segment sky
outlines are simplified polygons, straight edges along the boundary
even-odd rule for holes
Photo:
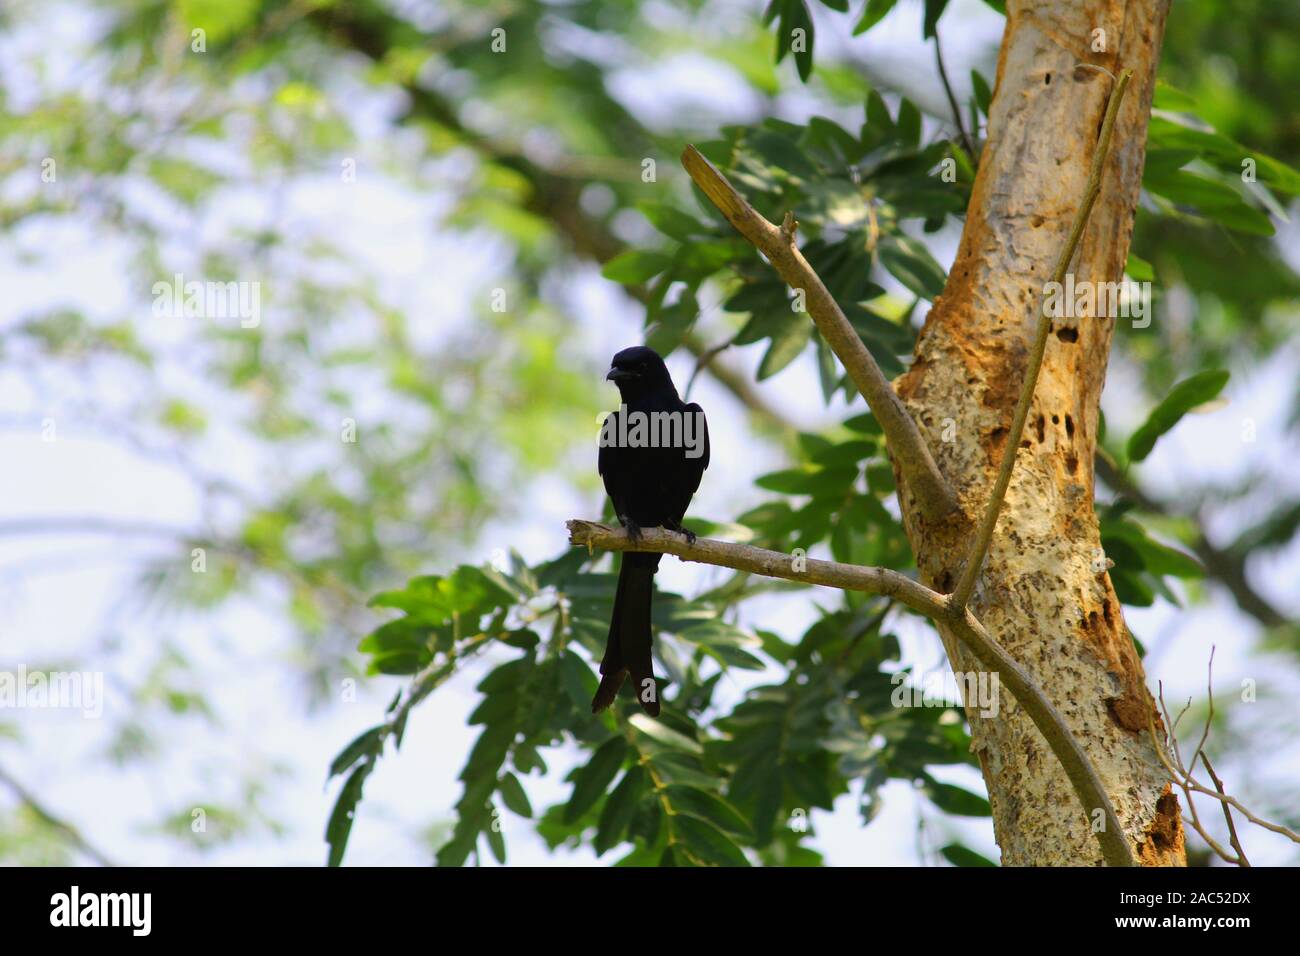
[[[41,534],[0,533],[0,670],[71,660],[106,675],[105,719],[92,721],[70,711],[0,712],[0,726],[15,724],[20,740],[0,739],[0,767],[28,784],[52,811],[75,824],[109,859],[133,864],[318,864],[325,859],[323,832],[338,786],[325,783],[325,768],[344,743],[375,722],[402,680],[383,677],[365,680],[355,701],[332,699],[309,711],[293,670],[294,635],[255,601],[239,598],[214,614],[160,613],[127,598],[139,559],[171,546],[166,541],[61,531]],[[19,520],[91,517],[189,528],[200,520],[200,500],[191,482],[170,463],[145,457],[96,431],[65,398],[80,384],[51,371],[46,392],[37,392],[9,366],[0,366],[0,531]],[[429,318],[422,326],[434,340],[467,319],[468,303],[459,296],[490,280],[497,260],[492,245],[429,228],[448,197],[419,195],[381,172],[368,172],[343,191],[332,172],[286,183],[276,212],[308,229],[342,223],[337,236],[393,303]],[[477,700],[472,687],[497,657],[490,655],[414,710],[401,753],[389,752],[371,779],[349,844],[349,864],[422,865],[430,862],[429,829],[447,821],[461,790],[456,778],[475,737],[464,721]],[[1295,348],[1231,381],[1223,405],[1189,418],[1158,444],[1142,474],[1167,499],[1211,476],[1225,483],[1261,467],[1295,490],[1296,448],[1283,438],[1283,420],[1300,364]],[[0,331],[35,309],[64,303],[96,316],[137,315],[142,333],[177,350],[184,346],[185,326],[151,317],[148,296],[130,283],[125,247],[98,233],[66,227],[25,229],[0,244]],[[1163,602],[1150,609],[1126,609],[1126,620],[1148,647],[1148,679],[1162,681],[1170,702],[1202,693],[1212,646],[1216,687],[1229,694],[1247,678],[1292,701],[1300,683],[1293,661],[1282,667],[1250,649],[1257,626],[1220,593],[1186,613]],[[991,822],[942,817],[901,781],[886,786],[882,814],[863,829],[851,797],[842,798],[833,814],[814,813],[815,845],[833,865],[907,865],[955,838],[996,858]],[[179,715],[166,724],[161,756],[117,766],[104,758],[114,717],[132,712],[126,687],[146,674],[163,639],[181,648],[202,675],[218,720]],[[708,410],[716,451],[692,512],[721,518],[742,511],[754,476],[784,464],[776,451],[753,440],[735,402],[704,376],[692,396]],[[614,75],[611,87],[651,124],[693,104],[731,122],[754,114],[743,84],[724,69],[684,56],[662,60],[650,85]],[[530,488],[529,516],[485,528],[476,552],[431,562],[430,572],[489,558],[502,541],[512,541],[530,561],[556,554],[567,517],[599,515],[602,501],[552,478]],[[247,838],[203,854],[148,829],[149,820],[190,807],[238,800],[250,771],[273,773],[265,808],[286,826],[280,834],[255,826]],[[592,268],[581,268],[567,281],[564,297],[593,368],[643,334],[640,310]],[[922,102],[934,101],[930,50],[919,42],[919,4],[903,5],[850,52],[870,72],[889,77]],[[967,0],[945,15],[947,62],[960,90],[972,64],[990,76],[1001,21],[979,1]],[[807,356],[760,388],[765,397],[809,427],[843,418],[846,405],[823,408],[814,364]],[[48,58],[74,78],[75,49],[89,35],[91,20],[37,16],[36,24],[0,41],[0,63],[50,29],[64,34],[63,53]],[[550,854],[527,822],[506,814],[504,830],[512,864],[590,865],[597,860],[587,847]],[[1133,370],[1115,362],[1102,401],[1110,428],[1132,429],[1147,413]],[[1276,604],[1296,612],[1300,554],[1294,546],[1257,563],[1258,586]],[[941,646],[927,627],[901,614],[893,624],[902,641],[905,667],[947,671]],[[814,614],[801,599],[764,599],[745,606],[742,619],[797,636]],[[208,463],[247,481],[259,474],[255,452],[227,435],[205,450]],[[1300,750],[1281,740],[1268,766],[1240,768],[1244,781],[1296,781]],[[659,575],[659,587],[690,594],[706,589],[718,572],[669,560]],[[1246,842],[1256,863],[1294,861],[1290,843],[1252,828]],[[220,229],[265,207],[259,196],[235,197],[208,228]],[[361,125],[378,131],[390,103],[370,94],[352,99]],[[528,784],[534,807],[566,799],[569,788],[555,776]],[[137,383],[119,370],[94,383],[108,394],[128,394]],[[982,790],[972,768],[938,768],[936,778]],[[1222,540],[1251,519],[1250,504],[1209,531]],[[798,89],[782,105],[791,120],[807,116],[814,103]],[[726,358],[753,374],[762,349],[730,350]],[[691,364],[678,355],[668,363],[679,384],[690,377]],[[935,249],[945,266],[956,252],[954,231]],[[739,695],[754,677],[727,677],[723,693]],[[1294,254],[1298,235],[1292,224],[1278,238]],[[58,250],[35,264],[23,249]],[[1255,422],[1255,440],[1242,440],[1245,419]],[[817,43],[834,44],[835,31],[821,30]],[[53,418],[56,438],[47,441],[42,426]]]

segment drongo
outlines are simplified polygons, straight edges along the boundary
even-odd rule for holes
[[[634,542],[643,527],[661,527],[684,534],[691,543],[696,537],[680,525],[710,459],[707,426],[701,406],[682,402],[663,359],[652,349],[638,345],[615,354],[607,379],[617,384],[621,398],[620,408],[604,419],[597,464],[618,519]],[[653,717],[661,711],[651,660],[651,605],[654,579],[662,554],[630,551],[622,555],[611,624],[600,669],[601,681],[592,703],[593,714],[611,705],[629,673],[640,706]]]

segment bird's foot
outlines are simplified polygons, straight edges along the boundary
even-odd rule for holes
[[[695,533],[687,529],[678,522],[676,522],[665,525],[667,530],[681,534],[685,537],[688,543],[693,546],[696,542],[697,536]]]
[[[619,516],[619,521],[624,527],[630,540],[634,543],[638,543],[642,537],[641,527],[633,520],[625,516]]]

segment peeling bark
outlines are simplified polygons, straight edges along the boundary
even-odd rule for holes
[[[917,345],[914,365],[895,385],[934,450],[939,467],[958,492],[965,517],[928,522],[900,481],[904,520],[925,583],[945,593],[952,590],[1001,461],[1047,281],[1079,204],[1112,79],[1079,63],[1134,71],[1133,89],[1121,108],[1099,198],[1072,271],[1077,281],[1119,281],[1127,258],[1145,151],[1146,130],[1168,0],[1010,2],[989,126],[960,247],[943,295],[936,299]],[[1145,730],[1153,702],[1106,569],[1093,502],[1098,408],[1115,318],[1062,319],[1053,330],[1001,518],[970,605],[975,614],[1046,691],[1097,768],[1137,857],[1145,865],[1186,865],[1180,812]],[[968,707],[974,742],[989,790],[996,833],[1006,865],[1098,865],[1102,861],[1090,826],[1061,767],[1024,713],[1005,693],[998,717],[985,720]],[[942,634],[954,670],[979,671],[979,663],[949,634]],[[1097,29],[1105,30],[1106,52],[1092,52]]]

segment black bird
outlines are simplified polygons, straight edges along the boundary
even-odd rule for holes
[[[618,519],[635,541],[643,527],[661,527],[684,534],[693,544],[695,536],[680,524],[709,462],[709,442],[704,412],[697,403],[686,404],[680,399],[663,359],[651,348],[638,345],[615,354],[607,379],[616,383],[622,399],[620,409],[607,417],[602,427],[598,466]],[[601,681],[592,703],[593,714],[611,705],[629,672],[639,704],[650,716],[658,716],[660,707],[651,661],[651,607],[653,580],[661,558],[659,553],[625,552],[622,557],[611,623],[600,671]]]

